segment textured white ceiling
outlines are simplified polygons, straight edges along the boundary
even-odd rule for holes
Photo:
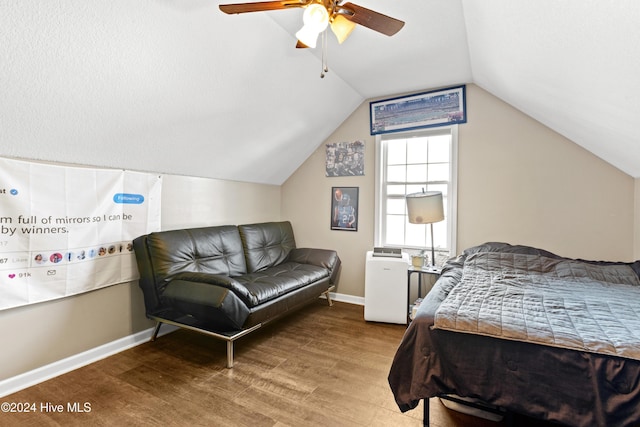
[[[640,29],[640,2],[633,0],[535,0],[354,0],[358,4],[406,21],[406,25],[396,36],[387,37],[360,26],[342,46],[329,35],[327,77],[320,79],[320,49],[295,49],[295,33],[301,24],[301,9],[229,16],[218,11],[219,2],[200,0],[114,0],[0,1],[0,155],[244,181],[280,184],[367,98],[473,82],[564,135],[633,176],[640,177],[640,132],[634,123],[640,115]]]
[[[239,19],[220,13],[216,2],[196,0],[130,1],[126,0],[102,1],[62,0],[56,1],[13,2],[3,7],[0,16],[0,85],[2,92],[0,99],[0,155],[265,183],[281,184],[362,101],[363,97],[336,75],[322,81],[318,76],[318,61],[312,54],[294,49],[295,39],[267,16],[260,14],[247,15]]]
[[[590,151],[633,177],[640,178],[640,19],[640,3],[636,0],[540,0],[532,1],[494,0],[490,1],[462,0],[469,43],[469,51],[475,83]]]
[[[390,95],[411,91],[422,91],[442,86],[471,82],[471,74],[462,6],[460,0],[399,0],[354,0],[355,3],[404,21],[405,25],[396,35],[389,37],[359,25],[343,44],[339,45],[332,33],[328,34],[327,62],[331,71],[338,75],[365,98]],[[301,27],[300,13],[289,13],[271,12],[270,17],[281,25],[288,33],[293,34]],[[310,51],[321,60],[321,48]]]

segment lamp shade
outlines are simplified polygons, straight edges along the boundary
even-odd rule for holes
[[[406,195],[406,200],[409,218],[409,222],[415,224],[428,224],[444,220],[443,199],[442,192],[436,191],[432,191],[424,192],[414,193]]]
[[[332,30],[340,45],[344,42],[354,29],[356,25],[355,23],[349,20],[342,15],[336,15],[330,25]]]

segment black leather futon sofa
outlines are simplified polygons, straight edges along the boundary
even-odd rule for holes
[[[297,248],[291,224],[286,221],[243,225],[217,226],[157,232],[135,238],[133,245],[140,274],[139,284],[143,292],[147,317],[157,322],[152,341],[156,339],[160,326],[164,323],[198,331],[227,341],[227,367],[233,367],[233,344],[235,340],[257,329],[269,321],[312,302],[324,293],[330,306],[329,293],[334,287],[341,261],[334,250]]]

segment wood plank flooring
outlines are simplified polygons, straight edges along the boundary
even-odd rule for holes
[[[23,426],[247,426],[254,427],[319,426],[422,426],[422,406],[403,414],[397,408],[387,382],[387,377],[393,356],[405,329],[403,325],[378,324],[363,321],[363,307],[337,302],[330,308],[323,299],[304,309],[270,324],[235,342],[235,368],[225,369],[225,343],[204,335],[184,330],[177,331],[95,363],[6,397],[0,401],[35,405],[35,411],[27,413],[0,413],[0,425]],[[431,401],[431,427],[499,427],[503,425],[447,410],[435,399]],[[546,425],[521,419],[517,426]],[[52,412],[56,405],[62,405],[62,412]]]

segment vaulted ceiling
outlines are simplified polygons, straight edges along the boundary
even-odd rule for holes
[[[352,0],[358,4],[405,21],[405,27],[392,38],[359,26],[342,46],[329,33],[327,50],[328,74],[321,79],[321,49],[295,49],[295,32],[301,27],[301,9],[227,16],[218,10],[219,1],[203,0],[63,0],[2,2],[0,15],[0,155],[273,184],[280,184],[366,99],[465,83],[475,83],[632,176],[640,178],[640,2],[632,0]]]

